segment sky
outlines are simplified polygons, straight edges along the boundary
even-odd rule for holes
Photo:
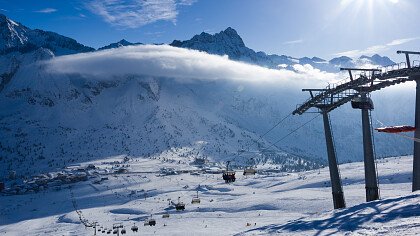
[[[377,53],[389,56],[396,61],[404,61],[403,57],[395,54],[395,50],[420,50],[420,30],[418,26],[420,7],[420,1],[416,0],[246,0],[35,0],[0,0],[0,13],[31,28],[37,28],[55,32],[75,39],[82,44],[96,48],[124,39],[131,42],[152,43],[170,43],[175,39],[186,40],[201,32],[216,33],[230,27],[235,28],[248,47],[258,51],[263,51],[269,54],[287,55],[296,57],[313,56],[329,59],[343,55],[355,57]]]

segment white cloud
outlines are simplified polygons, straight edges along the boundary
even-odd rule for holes
[[[347,51],[336,53],[333,55],[338,56],[342,56],[357,57],[363,55],[369,55],[382,52],[387,50],[394,46],[396,46],[404,44],[415,40],[419,40],[420,38],[420,37],[415,37],[411,38],[408,38],[396,39],[388,43],[381,45],[376,45],[369,47],[365,49],[359,49]]]
[[[35,11],[35,12],[40,13],[52,13],[57,11],[57,9],[51,8],[46,8],[44,9],[43,9]]]
[[[283,42],[283,44],[287,44],[285,45],[290,44],[297,44],[302,43],[305,41],[302,39],[297,39],[299,40],[295,40]]]
[[[88,8],[91,12],[100,16],[107,22],[115,26],[120,26],[126,28],[136,28],[159,21],[169,21],[175,24],[178,14],[178,9],[180,5],[189,6],[196,2],[195,0],[150,0],[146,1],[142,0],[93,0],[88,4]]]
[[[273,69],[269,69],[258,66],[230,60],[225,56],[210,55],[204,52],[173,47],[166,45],[142,45],[140,46],[132,46],[81,54],[57,57],[47,62],[46,70],[52,73],[69,74],[80,74],[84,76],[99,79],[108,79],[123,78],[129,75],[133,75],[149,77],[159,77],[172,78],[180,81],[189,82],[193,80],[230,80],[246,82],[254,82],[259,84],[266,83],[268,84],[279,83],[286,87],[291,86],[296,86],[300,87],[306,85],[310,86],[325,85],[325,81],[335,81],[339,75],[320,71],[309,65],[295,65],[295,71],[281,69],[277,70]]]

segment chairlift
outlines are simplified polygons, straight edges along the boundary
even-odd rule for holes
[[[351,105],[353,109],[367,109],[372,110],[374,109],[374,105],[372,99],[368,97],[364,96],[358,96],[360,97],[356,97],[351,100]]]
[[[184,211],[185,209],[185,205],[184,203],[180,201],[180,197],[178,197],[178,203],[175,204],[175,207],[177,211],[181,211],[180,210]]]
[[[255,164],[253,160],[253,158],[250,158],[249,164],[251,164],[247,167],[245,167],[243,174],[243,175],[247,176],[248,175],[255,175],[256,173],[256,169],[255,171],[254,164]]]
[[[132,231],[134,232],[138,232],[138,226],[137,226],[134,224],[131,228]]]
[[[152,216],[144,222],[144,226],[155,226],[156,224],[156,220],[152,218]]]
[[[224,171],[222,177],[224,181],[225,179],[225,183],[235,182],[236,178],[235,176],[236,172],[232,170],[233,171],[229,171],[229,165],[231,161],[227,161],[226,170]]]
[[[198,196],[198,191],[197,189],[197,193],[196,197],[193,197],[191,203],[194,204],[200,204],[201,201],[199,197]]]
[[[256,174],[256,170],[252,167],[246,167],[244,170],[243,175],[247,176],[248,175],[254,175]]]

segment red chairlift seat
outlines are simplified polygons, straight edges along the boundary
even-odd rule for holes
[[[378,132],[393,133],[410,132],[412,132],[416,130],[416,128],[411,126],[403,125],[405,126],[393,126],[387,127],[375,128]]]

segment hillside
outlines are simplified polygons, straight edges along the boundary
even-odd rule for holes
[[[420,229],[419,193],[411,193],[411,180],[412,156],[382,159],[378,163],[378,168],[381,193],[381,200],[364,204],[365,198],[363,167],[362,162],[341,165],[340,168],[343,179],[344,191],[348,208],[340,210],[333,210],[330,188],[328,168],[298,173],[276,173],[263,165],[258,166],[259,173],[254,176],[243,176],[241,171],[237,169],[237,181],[230,184],[223,183],[220,174],[205,173],[194,167],[184,164],[139,158],[125,159],[123,155],[71,167],[59,173],[51,173],[28,181],[27,185],[35,186],[42,184],[37,190],[13,196],[0,195],[0,218],[0,233],[8,235],[21,235],[28,231],[34,235],[93,235],[94,229],[90,227],[86,228],[80,221],[79,215],[88,223],[98,221],[97,235],[105,235],[114,224],[121,223],[127,231],[125,235],[185,235],[185,228],[190,234],[209,235],[346,235],[350,234],[387,235],[417,235]],[[163,167],[178,170],[196,170],[189,173],[165,174]],[[185,211],[176,211],[171,201],[177,203],[179,198],[185,205]],[[63,182],[66,176],[83,177],[80,183]],[[156,221],[156,227],[143,226],[144,221],[150,218],[151,214]],[[191,204],[192,199],[198,192],[200,204]],[[134,224],[138,226],[139,232],[135,233],[130,230]],[[127,172],[117,172],[121,165],[126,166]],[[167,153],[166,158],[172,159],[171,153]],[[169,218],[162,218],[164,214],[169,214]],[[87,164],[94,165],[94,169]]]

